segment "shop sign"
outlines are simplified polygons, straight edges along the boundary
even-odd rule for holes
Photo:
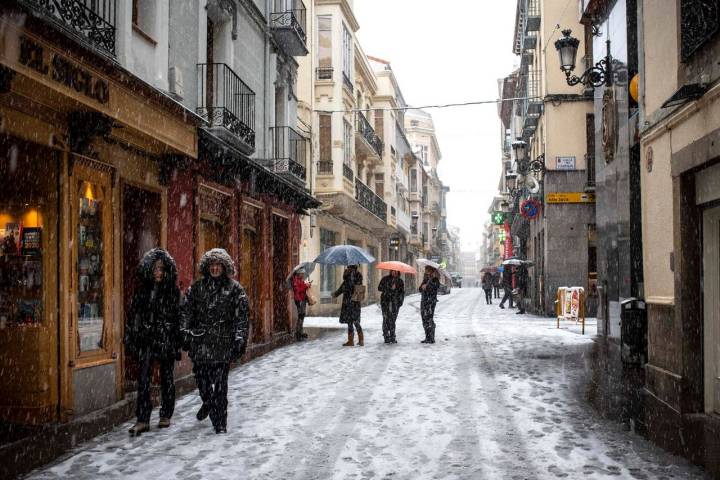
[[[110,94],[108,82],[91,74],[91,73],[57,53],[51,53],[48,59],[44,47],[23,35],[20,39],[19,60],[20,64],[42,75],[47,76],[56,82],[102,104],[108,103]]]
[[[556,192],[547,193],[546,198],[546,203],[551,204],[587,203],[595,203],[596,198],[594,193],[576,192],[566,192],[562,193]]]
[[[557,156],[556,159],[556,169],[558,170],[569,171],[576,170],[576,156]]]

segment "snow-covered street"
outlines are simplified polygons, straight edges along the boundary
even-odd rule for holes
[[[440,298],[436,313],[436,345],[421,345],[422,331],[419,315],[419,296],[408,297],[398,319],[398,345],[382,344],[380,307],[371,306],[362,310],[366,347],[343,348],[344,333],[336,319],[307,319],[309,326],[326,324],[339,329],[316,340],[276,350],[231,372],[228,435],[216,435],[208,420],[199,423],[194,417],[201,401],[194,392],[179,399],[171,429],[157,430],[157,410],[153,411],[152,430],[138,438],[128,438],[129,423],[80,447],[56,463],[30,476],[36,479],[64,478],[211,479],[452,479],[635,478],[640,479],[705,478],[700,470],[658,448],[614,422],[600,419],[583,398],[586,381],[585,354],[591,346],[591,336],[554,328],[554,320],[520,315],[485,304],[482,289],[460,289]]]

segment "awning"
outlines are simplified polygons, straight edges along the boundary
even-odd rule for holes
[[[213,172],[216,176],[223,177],[214,179],[220,183],[227,184],[228,174],[245,181],[250,181],[252,190],[277,197],[284,202],[294,207],[296,213],[306,214],[308,209],[318,208],[322,203],[311,195],[305,188],[298,185],[269,170],[248,157],[235,147],[206,130],[201,128],[199,132],[199,149],[200,157],[206,159],[212,164],[223,167]]]

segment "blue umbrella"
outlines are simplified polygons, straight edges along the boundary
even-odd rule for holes
[[[375,258],[363,249],[352,245],[337,245],[329,248],[322,252],[314,261],[314,263],[329,265],[355,265],[375,262]]]

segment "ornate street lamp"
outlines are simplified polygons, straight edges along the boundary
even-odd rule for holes
[[[599,87],[604,85],[610,87],[613,83],[613,59],[610,52],[610,40],[606,40],[606,56],[598,62],[592,67],[583,72],[579,77],[572,74],[576,67],[577,52],[579,45],[579,40],[571,36],[572,31],[570,29],[562,30],[563,37],[555,42],[555,46],[559,54],[561,70],[565,73],[568,85],[573,86],[579,84],[586,86]]]
[[[518,140],[512,143],[511,146],[515,154],[515,158],[518,164],[518,165],[525,161],[527,148],[527,143],[524,141],[518,139]]]

